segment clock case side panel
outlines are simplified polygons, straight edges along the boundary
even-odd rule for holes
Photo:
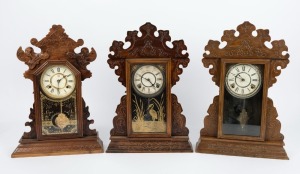
[[[48,61],[42,65],[37,70],[34,74],[35,78],[34,79],[35,101],[39,101],[37,102],[36,103],[36,112],[35,110],[36,116],[36,120],[37,138],[38,140],[55,139],[73,138],[82,137],[83,135],[83,121],[82,123],[83,117],[82,118],[83,113],[82,108],[81,81],[81,75],[79,71],[70,63],[68,61],[56,60],[51,60],[53,61]],[[42,123],[41,116],[41,107],[42,107],[40,102],[41,98],[40,94],[41,90],[40,83],[40,76],[43,71],[47,66],[51,66],[52,65],[63,65],[68,67],[74,73],[76,80],[76,87],[74,91],[76,91],[76,102],[77,122],[77,127],[78,133],[70,134],[50,135],[42,135],[42,131],[41,127]]]
[[[218,114],[219,112],[218,119],[218,138],[232,139],[249,140],[259,141],[263,141],[265,140],[266,120],[267,97],[269,76],[269,70],[270,60],[256,59],[241,59],[243,60],[235,59],[226,59],[221,61],[221,66],[220,87],[220,91]],[[260,135],[257,137],[253,136],[233,135],[224,134],[222,130],[223,130],[223,119],[224,103],[225,87],[224,85],[226,73],[226,64],[258,64],[263,65],[263,69],[262,76],[263,79],[262,84],[262,101],[261,108]]]
[[[148,59],[142,58],[144,59],[128,59],[127,58],[125,68],[126,66],[126,76],[127,82],[126,80],[127,101],[127,133],[128,137],[171,137],[171,125],[172,127],[171,118],[171,72],[171,59],[167,58],[153,59]],[[131,92],[132,94],[131,87],[132,87],[131,82],[131,65],[138,65],[140,64],[164,64],[166,68],[165,73],[166,79],[165,83],[166,95],[166,111],[167,115],[166,120],[167,126],[166,133],[134,133],[132,130],[132,103]]]

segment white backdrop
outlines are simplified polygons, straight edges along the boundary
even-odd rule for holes
[[[118,1],[114,0],[43,0],[0,0],[0,44],[1,56],[0,70],[1,74],[0,87],[1,104],[0,129],[0,173],[69,173],[118,173],[144,174],[187,173],[256,173],[299,173],[300,153],[299,155],[300,139],[298,125],[300,120],[299,113],[299,76],[300,54],[299,43],[300,19],[299,0],[274,0],[270,1],[254,0],[249,1],[229,0],[192,1],[160,0],[145,1],[137,0]],[[258,28],[269,29],[272,40],[284,39],[289,49],[290,57],[290,63],[277,79],[277,83],[269,90],[269,97],[272,98],[277,109],[282,126],[281,132],[285,135],[286,150],[291,160],[287,161],[193,153],[185,154],[107,154],[77,155],[12,159],[10,155],[16,147],[23,132],[30,129],[23,124],[28,120],[29,110],[33,103],[33,87],[31,81],[23,78],[23,73],[28,67],[17,59],[16,52],[19,46],[26,47],[31,46],[30,39],[36,37],[39,41],[46,35],[53,24],[61,24],[65,29],[67,34],[75,40],[82,38],[88,48],[94,47],[98,55],[97,60],[87,67],[93,72],[93,78],[83,81],[83,95],[87,104],[90,108],[91,118],[96,121],[91,127],[97,129],[106,149],[109,142],[109,134],[116,108],[126,89],[118,82],[117,77],[107,63],[109,48],[113,40],[124,41],[128,30],[138,30],[140,26],[147,22],[154,24],[158,29],[169,30],[172,41],[183,39],[188,48],[191,60],[189,66],[185,68],[180,81],[172,88],[172,92],[176,94],[183,108],[190,134],[190,139],[194,148],[199,136],[200,130],[203,126],[203,120],[214,96],[218,94],[218,89],[212,81],[208,69],[204,68],[201,61],[205,46],[209,39],[220,40],[224,30],[233,29],[245,21],[250,21]],[[35,52],[40,52],[36,47]]]

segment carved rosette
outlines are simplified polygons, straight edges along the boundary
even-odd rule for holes
[[[124,44],[122,41],[113,41],[112,45],[110,48],[111,54],[108,55],[109,58],[107,62],[112,69],[119,67],[114,71],[119,77],[119,81],[126,87],[125,64],[125,59],[138,58],[172,58],[172,86],[176,84],[177,81],[179,81],[179,76],[183,70],[179,66],[187,67],[189,62],[188,53],[182,53],[187,50],[187,48],[183,40],[178,40],[172,42],[173,48],[168,47],[165,43],[171,41],[171,38],[168,30],[157,30],[156,26],[155,26],[150,23],[146,23],[140,27],[140,31],[142,34],[139,38],[138,31],[128,31],[125,40],[126,42],[130,42],[130,47],[126,49],[123,48]],[[153,34],[158,31],[158,35],[157,37]]]
[[[86,67],[89,63],[95,60],[97,55],[93,47],[90,52],[89,49],[85,47],[82,48],[80,53],[75,53],[74,50],[76,48],[83,45],[83,39],[78,39],[76,43],[73,39],[68,37],[61,25],[53,25],[46,37],[39,41],[35,38],[31,38],[31,44],[41,49],[41,53],[35,53],[33,48],[31,47],[26,48],[24,52],[21,47],[18,48],[17,55],[18,59],[28,65],[29,69],[24,73],[24,77],[33,80],[33,76],[32,73],[43,63],[48,60],[57,60],[66,59],[72,64],[81,72],[81,76],[82,80],[91,77],[91,73]]]
[[[249,22],[245,22],[237,27],[237,31],[233,30],[225,30],[223,35],[220,41],[228,43],[224,48],[220,48],[220,42],[211,40],[208,43],[205,48],[204,59],[203,57],[202,61],[205,67],[212,66],[209,71],[213,76],[212,80],[219,86],[220,72],[220,59],[267,59],[271,60],[270,73],[269,71],[270,76],[269,87],[271,87],[276,81],[276,76],[280,75],[281,69],[285,68],[289,62],[289,53],[283,54],[288,51],[288,47],[285,44],[285,40],[275,40],[271,42],[272,48],[268,48],[265,44],[265,42],[270,42],[271,38],[269,35],[269,30],[259,29],[257,31],[255,26]],[[253,34],[254,30],[257,34],[255,37]],[[238,32],[239,36],[235,36],[236,32]],[[276,69],[279,65],[280,69]]]

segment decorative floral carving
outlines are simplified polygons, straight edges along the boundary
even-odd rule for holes
[[[88,120],[88,118],[90,115],[89,111],[89,107],[87,106],[86,105],[84,99],[82,99],[83,117],[83,135],[86,136],[95,136],[97,135],[97,131],[94,129],[91,130],[89,127],[91,123],[92,125],[94,122],[94,120]]]
[[[27,122],[26,121],[25,126],[30,126],[31,129],[30,132],[24,132],[23,137],[22,135],[22,139],[35,139],[37,137],[35,123],[35,104],[33,104],[33,108],[30,108],[30,110],[29,119],[33,120],[31,122]]]
[[[158,34],[157,38],[154,34],[157,30],[156,26],[155,26],[150,23],[147,23],[140,27],[141,37],[138,36],[138,31],[128,31],[125,40],[126,42],[130,42],[131,45],[127,49],[123,49],[124,43],[120,41],[113,41],[112,45],[110,48],[111,54],[109,54],[108,64],[113,70],[115,67],[119,67],[115,71],[116,75],[120,76],[119,81],[126,87],[125,66],[125,59],[138,58],[172,58],[172,85],[175,85],[178,80],[179,80],[179,76],[182,72],[182,68],[179,67],[179,65],[186,67],[189,62],[188,53],[182,53],[187,50],[187,48],[183,40],[175,41],[172,42],[173,48],[168,47],[165,42],[172,41],[168,30],[158,30]]]
[[[268,48],[265,44],[265,42],[270,42],[271,38],[269,35],[269,30],[260,29],[256,30],[255,26],[249,22],[245,22],[237,27],[239,35],[235,37],[236,30],[225,30],[221,40],[227,42],[226,46],[223,48],[219,48],[221,42],[217,41],[210,40],[206,46],[203,60],[202,60],[205,67],[209,67],[209,65],[214,65],[210,70],[210,74],[213,75],[213,80],[219,87],[219,78],[220,72],[217,71],[220,69],[219,64],[219,60],[228,58],[247,59],[255,58],[268,59],[272,60],[271,66],[269,86],[270,88],[276,81],[276,76],[280,75],[281,69],[285,68],[289,62],[289,54],[282,55],[284,52],[289,50],[285,44],[284,40],[276,40],[271,42],[272,48]],[[253,36],[253,31],[257,32],[257,36]],[[277,70],[277,66],[279,66],[282,68]]]
[[[123,95],[121,99],[121,103],[118,105],[116,110],[117,116],[115,116],[113,120],[113,124],[114,128],[110,131],[111,136],[126,136],[127,134],[127,108],[126,99],[126,95]]]
[[[35,53],[32,47],[26,48],[24,52],[21,47],[18,48],[17,55],[18,59],[24,62],[29,66],[29,69],[24,73],[24,77],[27,78],[32,79],[32,74],[38,67],[37,65],[44,63],[47,60],[57,60],[66,59],[71,63],[81,72],[82,80],[91,77],[91,73],[86,67],[88,64],[96,59],[96,51],[92,48],[90,53],[87,47],[82,48],[80,53],[75,53],[74,50],[76,48],[83,45],[83,40],[78,38],[77,42],[68,37],[61,25],[53,25],[46,37],[39,41],[35,38],[31,39],[31,44],[41,49],[41,53]]]
[[[172,129],[172,136],[188,136],[189,132],[189,130],[186,126],[185,128],[186,123],[186,119],[184,115],[181,114],[182,112],[183,111],[181,106],[179,102],[178,104],[177,96],[173,94],[172,95]]]

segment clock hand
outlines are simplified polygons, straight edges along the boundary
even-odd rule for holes
[[[144,79],[148,81],[151,85],[151,86],[155,86],[154,85],[149,78],[141,77]]]
[[[241,81],[245,81],[245,79],[244,78],[239,75],[241,74],[239,74],[234,77],[241,79]]]

